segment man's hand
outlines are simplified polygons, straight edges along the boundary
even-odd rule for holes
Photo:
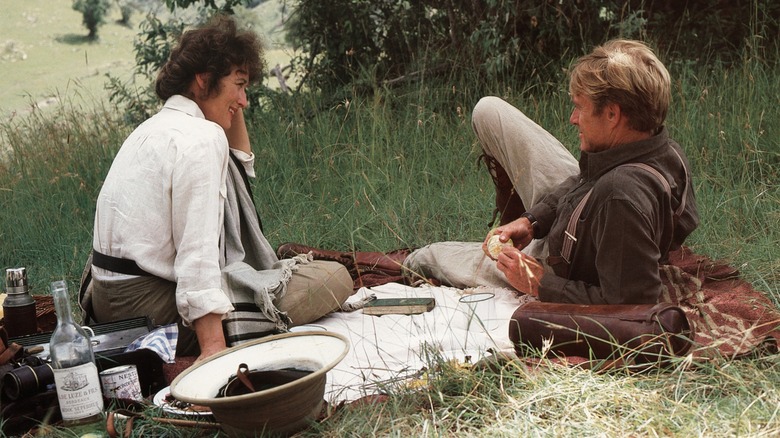
[[[534,297],[538,297],[538,289],[541,279],[544,274],[544,269],[534,258],[526,255],[515,248],[509,247],[505,247],[499,255],[497,261],[497,267],[506,277],[508,281],[513,287],[519,291]]]
[[[484,253],[489,257],[493,258],[490,253],[488,243],[490,239],[493,235],[499,235],[500,242],[505,243],[511,238],[515,244],[515,246],[519,251],[526,247],[533,239],[533,229],[529,220],[525,217],[521,217],[507,224],[494,229],[489,232],[483,242],[482,248]]]
[[[193,322],[193,328],[196,333],[201,352],[195,362],[199,362],[227,348],[222,325],[222,315],[214,313],[210,313],[198,319]]]

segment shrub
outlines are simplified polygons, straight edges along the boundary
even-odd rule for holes
[[[97,39],[98,35],[97,35],[99,26],[103,24],[110,5],[109,0],[74,0],[73,5],[73,9],[82,13],[84,26],[88,29],[89,33],[87,38],[91,40]]]

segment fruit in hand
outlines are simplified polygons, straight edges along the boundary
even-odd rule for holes
[[[495,234],[489,238],[487,246],[488,247],[488,251],[493,259],[497,259],[498,256],[501,252],[503,247],[508,246],[514,246],[514,245],[511,239],[508,239],[507,242],[501,242],[498,234]]]

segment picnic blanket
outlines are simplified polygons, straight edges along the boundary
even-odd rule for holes
[[[394,385],[414,382],[439,360],[452,360],[464,363],[474,363],[495,353],[514,355],[514,349],[508,335],[509,319],[516,308],[529,298],[508,289],[482,287],[464,290],[449,287],[426,285],[413,287],[393,282],[379,286],[359,289],[346,303],[357,303],[372,294],[382,298],[434,297],[436,305],[430,312],[414,315],[365,315],[361,310],[333,313],[315,322],[312,328],[323,329],[344,335],[350,342],[350,350],[345,358],[329,372],[325,398],[331,403],[346,402],[385,392]],[[662,300],[681,305],[695,330],[693,357],[697,359],[734,358],[766,352],[776,352],[777,341],[780,337],[780,311],[765,294],[741,279],[737,270],[726,263],[714,261],[684,247],[670,254],[670,264],[661,268],[664,283]],[[473,309],[459,301],[462,297],[476,294],[494,294],[490,304],[477,309],[478,319],[469,318]],[[588,359],[570,358],[572,365]]]
[[[670,264],[661,267],[664,285],[661,300],[677,304],[684,309],[695,331],[693,356],[699,358],[723,357],[732,358],[748,355],[777,352],[777,342],[780,338],[780,312],[765,293],[756,290],[740,277],[739,271],[725,262],[712,260],[705,256],[695,253],[686,246],[670,253]]]
[[[417,376],[428,366],[433,354],[442,359],[473,363],[495,352],[513,354],[513,346],[508,337],[508,320],[524,298],[507,289],[481,288],[466,290],[443,287],[425,286],[416,288],[391,283],[369,289],[361,289],[348,301],[357,301],[373,291],[379,297],[434,296],[438,306],[430,313],[409,316],[387,315],[379,317],[365,316],[361,312],[332,314],[317,322],[328,330],[343,334],[350,340],[352,349],[348,355],[330,374],[327,394],[336,400],[350,400],[382,391],[383,386]],[[691,353],[694,359],[735,358],[751,355],[777,352],[777,341],[780,337],[780,311],[764,293],[756,290],[747,282],[740,278],[739,271],[726,263],[695,253],[687,246],[670,253],[669,264],[662,266],[663,288],[661,300],[676,304],[684,309],[694,330],[694,347]],[[464,294],[495,293],[493,319],[484,331],[481,326],[465,330],[462,319],[465,309],[459,300]]]
[[[328,372],[325,399],[333,404],[357,400],[367,396],[384,393],[393,385],[414,380],[423,374],[429,366],[439,360],[453,360],[463,363],[474,363],[494,351],[511,354],[513,346],[508,337],[509,318],[520,302],[515,292],[506,289],[478,288],[467,290],[427,285],[413,287],[392,282],[380,286],[359,289],[345,304],[358,304],[371,295],[381,298],[433,297],[437,303],[431,311],[414,315],[391,315],[373,316],[364,314],[361,308],[351,312],[334,312],[306,326],[314,330],[325,330],[345,336],[351,346],[345,358]],[[460,297],[475,294],[494,294],[488,306],[479,308],[473,319],[469,306],[459,302]],[[177,357],[175,362],[164,365],[165,378],[169,383],[182,371],[193,363],[194,357]]]
[[[449,287],[425,285],[418,287],[405,286],[397,283],[390,283],[368,289],[362,288],[347,301],[356,302],[373,293],[379,298],[433,297],[437,302],[430,312],[414,315],[388,315],[376,316],[364,315],[362,310],[333,313],[315,322],[329,331],[344,335],[350,341],[350,350],[345,358],[329,372],[325,398],[332,402],[349,401],[384,392],[394,384],[404,384],[418,379],[439,360],[473,363],[496,352],[510,353],[513,348],[508,336],[509,318],[519,302],[515,293],[507,289],[479,288],[464,290]],[[460,302],[461,297],[494,295],[487,302],[481,301],[472,313],[472,305]]]

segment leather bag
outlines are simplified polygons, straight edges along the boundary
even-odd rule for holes
[[[672,357],[685,355],[691,348],[694,335],[686,314],[681,308],[670,303],[627,305],[591,305],[552,303],[533,301],[518,307],[510,318],[509,337],[515,347],[516,354],[521,357],[540,352],[552,357],[571,356],[605,360],[622,360],[639,364],[662,363]]]

